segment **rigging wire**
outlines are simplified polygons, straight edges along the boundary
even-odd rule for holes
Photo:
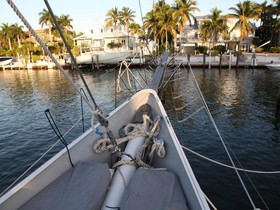
[[[181,145],[182,148],[187,151],[199,157],[216,164],[227,168],[234,169],[238,170],[239,171],[251,173],[260,174],[280,174],[280,171],[266,171],[252,170],[236,167],[222,163],[220,162],[207,157],[201,154],[196,152],[185,146]]]
[[[81,94],[78,88],[75,84],[73,80],[69,77],[65,71],[56,59],[51,53],[47,46],[46,45],[36,33],[32,27],[25,18],[13,2],[12,0],[6,0],[7,2],[13,10],[23,23],[26,27],[31,33],[46,53],[56,65],[60,71],[64,74],[65,77],[72,86],[76,92],[82,96],[88,105],[93,111],[94,109],[94,108],[91,103],[87,100],[83,94]]]
[[[97,119],[100,124],[101,125],[105,127],[106,131],[111,142],[114,146],[115,147],[114,150],[115,152],[119,153],[120,150],[117,145],[116,140],[112,132],[109,128],[109,123],[108,119],[104,117],[98,107],[98,106],[95,101],[82,74],[82,73],[79,68],[68,44],[58,23],[54,14],[48,2],[48,0],[44,0],[45,3],[57,28],[62,39],[64,43],[67,48],[69,54],[70,54],[72,61],[73,62],[74,62],[75,67],[77,70],[87,90],[89,95],[93,102],[95,107],[95,112],[92,108],[92,114],[93,112],[95,116],[96,114]],[[82,97],[85,99],[86,99],[86,97]],[[82,95],[84,94],[79,94]]]
[[[37,160],[24,171],[21,175],[6,188],[0,195],[0,197],[6,193],[9,189],[14,186],[15,182],[16,183],[28,172],[40,161],[57,145],[60,141],[61,140],[57,140],[54,144],[41,155]],[[82,116],[81,118],[77,120],[77,122],[72,125],[63,135],[63,137],[64,137],[69,133],[73,130],[72,129],[78,125],[82,119]],[[12,171],[2,179],[1,179],[0,183],[1,182],[6,179],[9,175],[13,173],[16,169]],[[84,115],[83,117],[85,117],[91,111],[87,111]],[[27,160],[21,165],[23,165],[29,161]],[[57,136],[55,135],[51,138],[53,139]],[[33,155],[34,156],[40,152],[38,152]]]
[[[95,108],[95,110],[99,110],[98,106],[93,97],[91,91],[90,91],[88,86],[83,76],[81,71],[78,66],[73,54],[68,43],[67,42],[63,33],[60,27],[52,10],[47,0],[44,0],[45,3],[49,11],[55,25],[58,31],[69,54],[73,63],[74,63],[75,68],[77,71],[82,80],[83,83],[91,99],[94,104]]]
[[[183,149],[188,151],[196,155],[209,161],[225,167],[233,169],[238,173],[237,171],[241,171],[245,173],[246,176],[250,182],[256,192],[263,203],[265,205],[266,209],[270,209],[269,208],[259,192],[250,178],[247,173],[247,172],[251,173],[266,174],[279,174],[280,172],[280,171],[264,171],[248,170],[243,168],[239,168],[234,165],[232,166],[224,164],[206,157],[189,149],[189,148],[182,146]],[[242,166],[235,154],[232,150],[230,146],[229,146],[226,141],[225,143],[231,152],[237,160],[240,166]],[[200,96],[201,100],[205,102],[204,104],[205,108],[207,105],[205,101],[201,92],[199,93],[200,92],[196,93]],[[194,75],[192,71],[192,74],[196,85],[196,90],[200,91],[200,90]],[[176,69],[171,75],[171,76],[168,80],[169,82],[171,77],[174,77]],[[249,198],[249,199],[251,203],[254,208],[255,209],[254,203],[252,204],[253,200]],[[175,114],[178,122],[178,120],[177,111],[175,109]],[[194,115],[197,111],[195,113],[191,114],[191,116],[187,118],[187,119]],[[218,133],[219,137],[222,136],[222,135]],[[206,107],[205,109],[209,116],[209,114],[207,111]],[[244,188],[244,186],[247,187],[241,183],[243,187]],[[192,70],[190,66],[189,65],[191,72]],[[168,83],[166,83],[165,87]],[[245,189],[245,193],[247,189]],[[170,91],[171,93],[173,92],[171,91]]]
[[[253,200],[252,200],[251,196],[248,191],[248,190],[245,185],[242,178],[241,177],[232,158],[228,148],[223,137],[222,136],[210,111],[206,102],[200,89],[197,81],[191,67],[189,62],[188,61],[188,66],[193,77],[196,88],[201,99],[205,107],[206,112],[208,115],[219,137],[224,148],[231,163],[234,168],[236,174],[251,204],[254,209],[256,209],[256,207]],[[231,151],[232,153],[232,150]]]
[[[53,130],[61,142],[62,142],[66,149],[67,150],[68,158],[72,167],[74,167],[74,165],[72,161],[70,153],[68,148],[68,144],[61,133],[54,119],[53,118],[51,113],[49,109],[47,109],[46,111],[45,109],[45,114]]]

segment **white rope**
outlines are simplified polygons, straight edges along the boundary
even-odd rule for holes
[[[166,151],[164,145],[164,141],[161,139],[154,138],[153,140],[153,144],[151,150],[149,154],[149,159],[152,160],[154,155],[154,153],[155,151],[157,155],[162,158],[166,155]]]
[[[124,73],[127,73],[127,78],[128,84],[130,88],[132,87],[130,81],[129,74],[131,74],[140,87],[143,88],[143,87],[137,78],[130,69],[129,67],[131,64],[130,62],[129,65],[126,61],[122,61],[122,62],[119,69],[118,76],[118,77],[116,81],[117,85],[116,83],[116,92],[119,93],[121,92],[120,80]],[[125,67],[124,71],[122,67],[124,65]]]
[[[180,146],[185,150],[186,150],[191,153],[196,155],[204,159],[216,164],[227,168],[234,169],[241,171],[250,173],[263,174],[280,174],[280,171],[266,171],[252,170],[241,168],[235,167],[219,162],[207,157],[200,154],[182,145]]]
[[[124,127],[124,129],[127,135],[126,137],[116,139],[117,145],[119,145],[130,140],[134,139],[134,138],[142,136],[143,137],[148,137],[150,133],[150,132],[145,131],[145,128],[148,118],[146,115],[143,115],[143,124],[135,125],[137,124],[129,124]],[[114,145],[112,145],[109,139],[110,138],[102,138],[94,143],[93,146],[93,151],[99,154],[107,150],[113,149]],[[132,132],[128,132],[131,127],[135,128],[134,129]]]
[[[155,151],[159,157],[164,157],[166,153],[164,146],[164,143],[162,139],[157,140],[155,137],[159,134],[160,130],[160,119],[159,115],[153,122],[147,115],[143,115],[143,124],[134,124],[130,123],[124,127],[124,131],[127,136],[120,138],[116,139],[117,145],[119,145],[123,143],[141,136],[146,138],[145,143],[141,147],[137,153],[135,159],[129,160],[121,160],[117,162],[112,167],[115,168],[125,164],[134,166],[141,167],[151,168],[150,164],[152,160]],[[103,138],[93,143],[93,151],[99,154],[105,151],[109,150],[113,148],[113,146],[108,138]],[[142,158],[146,150],[149,145],[152,145],[152,149],[148,156],[149,157],[148,164],[143,161]],[[146,129],[148,121],[150,124],[150,126],[146,132]],[[123,155],[131,155],[123,153]],[[153,139],[153,142],[150,141]]]
[[[213,210],[217,210],[216,206],[212,203],[210,199],[207,197],[205,193],[203,193],[205,198],[206,198],[207,201],[213,209]]]
[[[177,120],[178,123],[182,123],[185,122],[192,117],[197,113],[201,111],[201,110],[205,108],[203,107],[201,107],[198,109],[193,113],[186,118],[185,118],[181,120]]]

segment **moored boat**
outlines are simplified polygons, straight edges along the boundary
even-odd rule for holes
[[[11,57],[0,57],[0,65],[1,67],[7,65],[11,63],[13,58]]]
[[[124,60],[131,55],[131,52],[129,51],[125,51],[127,52],[94,52],[84,53],[79,56],[76,57],[76,60],[77,64],[82,65],[88,65],[93,63],[104,64],[115,64],[120,62]]]
[[[112,177],[109,175],[109,180],[105,180],[105,185],[101,179],[109,173],[109,168],[111,161],[112,150],[107,150],[100,154],[92,151],[93,147],[101,144],[102,138],[96,131],[107,133],[99,123],[94,128],[90,129],[68,146],[74,166],[72,170],[67,157],[67,150],[65,149],[60,152],[7,193],[0,198],[1,209],[27,209],[31,207],[42,209],[50,209],[55,202],[58,205],[65,206],[69,200],[63,203],[67,196],[72,201],[77,200],[76,207],[81,205],[79,209],[84,209],[79,201],[80,197],[75,195],[88,193],[92,195],[91,199],[97,199],[102,192],[106,192],[108,185],[118,173],[124,173],[123,176],[127,176],[134,177],[134,174],[126,175],[124,169],[117,169]],[[133,122],[133,117],[137,112],[136,110],[143,105],[151,107],[151,113],[150,118],[155,122],[156,119],[161,119],[159,123],[160,130],[158,135],[154,138],[163,140],[167,153],[162,159],[155,154],[150,167],[146,167],[145,176],[142,184],[145,185],[145,181],[153,172],[157,173],[157,181],[167,173],[171,173],[173,178],[170,183],[164,183],[168,188],[158,186],[158,190],[154,189],[153,193],[157,193],[157,197],[163,202],[166,197],[161,197],[161,190],[166,191],[166,196],[172,196],[167,191],[173,192],[177,192],[179,198],[185,198],[180,202],[170,203],[169,205],[180,205],[186,209],[187,205],[189,209],[209,209],[203,194],[197,182],[187,159],[179,143],[161,103],[155,91],[150,89],[146,89],[141,91],[111,113],[108,118],[109,125],[112,132],[115,137],[119,138],[119,129]],[[143,194],[149,194],[150,189],[141,189],[142,198],[135,198],[126,191],[131,190],[136,190],[129,184],[134,182],[130,180],[125,180],[126,184],[121,181],[119,184],[125,188],[125,192],[121,193],[120,189],[114,189],[119,196],[121,201],[118,206],[125,205],[131,202],[142,203],[142,207],[153,201],[146,198]],[[72,180],[67,184],[62,184],[59,180],[65,179],[71,170],[80,175],[81,180],[75,180],[72,174]],[[101,163],[107,170],[100,174],[89,173],[90,177],[85,176],[86,170],[97,168]],[[128,143],[126,147],[137,147],[134,145],[142,141],[135,137]],[[86,187],[90,182],[96,182],[96,180],[102,182],[103,186],[100,185],[93,186],[91,190]],[[123,165],[134,170],[142,172],[143,168],[136,167],[132,165]],[[86,167],[82,170],[79,165],[84,163],[85,164],[95,163],[95,165]],[[101,206],[91,206],[91,209],[97,209]],[[85,197],[81,199],[85,202],[90,202]],[[62,189],[66,190],[63,196],[60,191]],[[134,122],[135,126],[142,124]],[[130,195],[135,200],[129,200]],[[100,191],[94,190],[99,186]],[[107,201],[112,202],[116,205],[115,201]],[[100,200],[104,200],[103,196]],[[129,156],[126,157],[131,160]]]
[[[270,63],[272,64],[267,64],[265,65],[268,69],[273,70],[280,70],[280,63]]]
[[[87,103],[93,115],[99,122],[75,140],[68,146],[61,136],[60,139],[66,147],[11,189],[7,190],[0,200],[0,209],[83,209],[110,209],[114,208],[129,209],[162,209],[166,207],[174,209],[210,209],[179,142],[158,96],[157,91],[161,85],[165,71],[168,52],[164,54],[153,78],[147,88],[137,93],[130,99],[114,110],[108,117],[104,117],[97,106],[85,82],[87,89],[95,106],[92,105],[66,73],[25,19],[23,21],[46,52],[66,77],[73,87],[83,98]],[[9,3],[18,15],[22,16],[14,4],[10,0]],[[81,78],[80,70],[77,68]]]
[[[167,54],[164,55],[155,73],[156,77],[150,82],[148,88],[137,93],[130,99],[114,110],[108,117],[104,117],[98,108],[94,109],[89,105],[92,112],[99,122],[75,140],[69,146],[64,142],[66,147],[38,169],[6,193],[0,199],[0,209],[113,209],[210,209],[178,140],[166,113],[156,92],[161,85],[166,66]],[[41,46],[63,73],[65,73],[53,58],[45,45]],[[78,93],[79,90],[72,81],[68,79]],[[14,11],[16,6],[12,4]],[[83,98],[90,104],[88,99]]]

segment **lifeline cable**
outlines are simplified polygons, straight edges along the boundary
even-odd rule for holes
[[[55,122],[53,118],[49,109],[47,109],[46,111],[45,109],[45,114],[53,130],[59,139],[63,144],[65,147],[67,151],[68,156],[71,166],[74,167],[68,147],[68,145],[66,141],[58,128],[58,127]]]
[[[204,159],[221,166],[232,169],[235,169],[239,171],[251,173],[260,174],[280,174],[280,171],[266,171],[252,170],[236,167],[228,165],[212,159],[205,156],[201,154],[196,152],[185,146],[181,145],[182,148],[187,151],[199,157]]]
[[[77,86],[75,85],[74,81],[70,78],[62,67],[54,57],[51,53],[48,48],[38,35],[36,33],[31,26],[24,17],[13,2],[12,0],[6,0],[7,2],[11,7],[24,24],[35,38],[36,40],[56,65],[59,69],[64,75],[69,82],[77,93],[84,99],[90,108],[93,113],[97,113],[94,111],[95,109],[92,105],[86,98],[79,90]],[[112,132],[109,128],[109,124],[108,119],[107,119],[102,115],[100,113],[96,115],[101,126],[104,126],[113,145],[115,145],[115,151],[119,151],[119,148],[117,148],[116,140],[115,139]]]
[[[217,126],[209,109],[201,91],[198,84],[196,79],[189,62],[188,61],[188,65],[192,75],[194,79],[194,82],[198,91],[199,95],[200,96],[203,103],[205,107],[205,109],[216,131],[227,154],[230,161],[233,166],[237,176],[238,176],[240,182],[243,187],[244,190],[253,208],[253,209],[257,209],[244,183],[242,178],[241,177],[231,156],[224,140]]]
[[[46,156],[46,154],[50,152],[60,141],[61,140],[58,140],[46,151],[31,165],[14,181],[2,192],[1,191],[0,198],[3,195],[16,183],[32,168],[40,161]],[[80,117],[77,122],[70,127],[64,134],[63,137],[64,137],[82,120]],[[13,171],[7,175],[4,177],[6,177],[12,173]],[[89,111],[87,111],[84,115],[88,114]],[[0,181],[1,182],[6,179],[5,178],[1,180]],[[23,162],[26,163],[27,163],[27,161]],[[55,137],[54,135],[53,139]]]

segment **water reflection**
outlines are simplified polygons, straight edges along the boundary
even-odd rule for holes
[[[47,108],[50,110],[61,132],[64,133],[78,121],[81,117],[81,108],[80,97],[73,89],[59,70],[8,70],[0,71],[0,163],[1,167],[0,176],[0,192],[4,189],[20,175],[36,160],[52,146],[58,140],[52,131],[44,112]],[[115,88],[114,84],[115,76],[115,71],[85,71],[83,74],[96,101],[104,114],[108,114],[115,106]],[[83,132],[82,123],[79,123],[64,139],[69,143]],[[69,70],[67,73],[77,86],[85,89],[83,84],[75,70]],[[44,159],[37,164],[35,168],[54,155],[63,146],[59,143],[48,154]],[[85,117],[85,129],[90,128],[90,114]],[[127,93],[123,92],[119,94],[119,102],[127,97]],[[90,109],[85,102],[83,108],[85,112]]]
[[[1,169],[0,173],[1,191],[56,141],[43,112],[46,109],[50,109],[63,133],[80,118],[80,97],[76,94],[60,72],[56,70],[8,70],[0,72],[0,159]],[[275,110],[280,90],[280,72],[271,72],[261,69],[218,70],[214,69],[208,70],[194,69],[195,76],[215,120],[222,134],[245,168],[261,170],[279,170],[280,156],[279,158],[280,146],[279,141],[280,129],[275,127]],[[224,163],[229,163],[227,156],[215,132],[204,111],[200,111],[188,120],[182,123],[176,121],[185,119],[202,106],[198,99],[193,79],[190,73],[184,71],[173,80],[162,92],[166,110],[178,136],[184,145],[209,157]],[[202,188],[219,209],[234,209],[231,203],[239,204],[240,209],[246,209],[248,202],[244,196],[233,172],[211,164],[193,155],[186,153]],[[84,73],[85,78],[96,100],[105,114],[114,109],[115,105],[115,89],[114,85],[115,71],[99,71],[93,72],[89,71]],[[279,175],[272,176],[253,176],[253,180],[271,209],[277,209],[280,195]],[[66,137],[66,141],[70,142],[83,131],[80,124],[76,129]],[[79,87],[83,87],[82,83],[75,71],[69,71],[71,77]],[[131,94],[127,92],[117,95],[126,97]],[[50,156],[63,146],[59,146],[51,152]],[[90,122],[90,116],[87,116],[86,122]],[[255,194],[254,199],[259,200]]]
[[[271,73],[261,69],[249,70],[251,69],[225,70],[220,71],[215,69],[207,70],[193,69],[198,83],[220,131],[222,135],[238,158],[243,167],[258,170],[280,170],[280,156],[279,158],[280,147],[279,142],[280,130],[275,128],[273,121],[275,118],[275,109],[280,89],[280,72],[276,73]],[[169,103],[165,103],[165,107],[168,113],[172,113],[169,117],[180,140],[183,143],[188,147],[206,156],[225,163],[229,163],[226,153],[205,112],[200,112],[196,114],[184,123],[177,123],[178,118],[184,116],[188,116],[201,105],[196,104],[179,111],[175,111],[174,107],[181,107],[188,103],[194,96],[192,88],[193,80],[189,73],[180,83],[171,83],[169,88],[166,89],[164,94],[172,99],[171,92],[178,95],[183,93],[183,97],[176,99]],[[242,189],[237,181],[236,176],[234,172],[214,165],[189,153],[186,153],[189,159],[203,191],[206,193],[219,209],[236,209],[234,205],[238,203],[238,209],[249,209],[250,205],[246,197],[237,195],[243,195]],[[266,176],[249,174],[252,180],[267,203],[270,209],[278,209],[278,204],[277,200],[280,196],[279,179],[279,175],[274,175]],[[265,208],[261,202],[258,196],[254,194],[254,190],[250,185],[245,178],[247,187],[260,208]],[[175,90],[179,90],[178,94]]]

